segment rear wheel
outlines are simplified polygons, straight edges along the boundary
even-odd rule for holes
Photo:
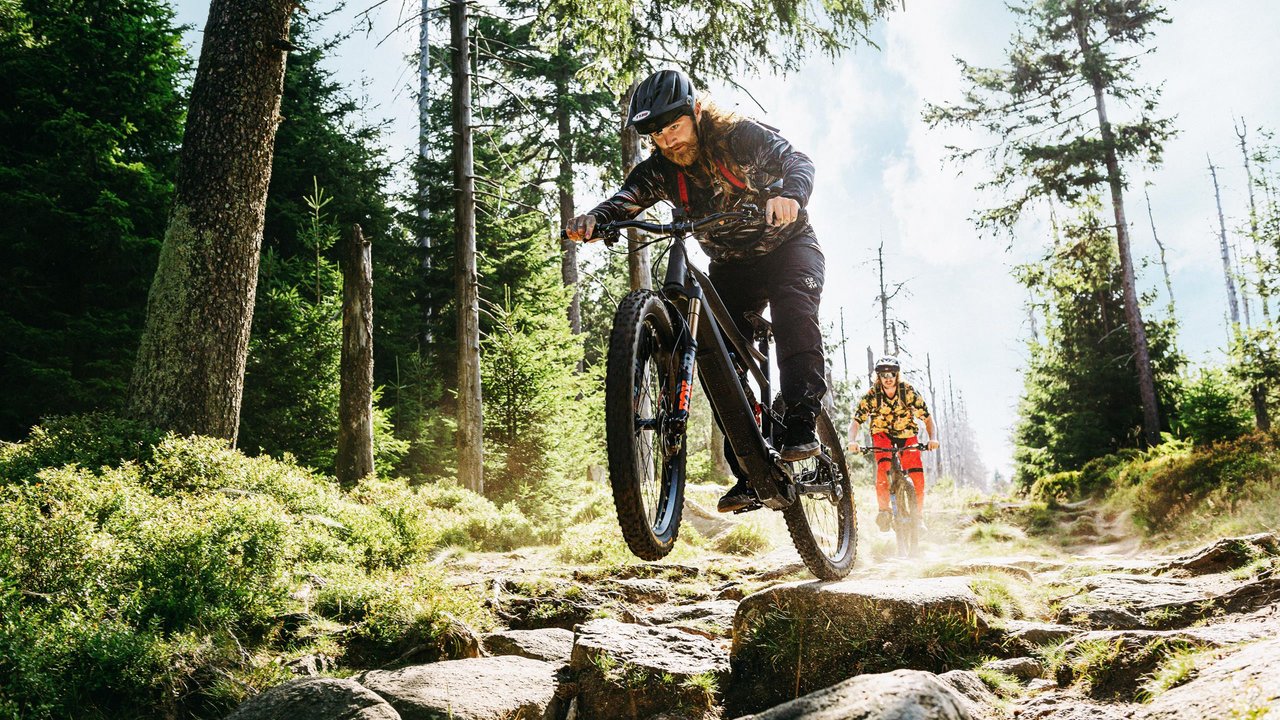
[[[670,423],[675,401],[674,379],[677,362],[674,335],[664,302],[652,291],[637,291],[626,296],[616,311],[608,354],[606,386],[606,428],[611,484],[620,527],[630,550],[643,560],[657,560],[669,554],[677,538],[682,513],[686,456],[684,431]]]
[[[817,415],[815,429],[822,450],[818,456],[790,464],[797,487],[797,500],[782,511],[794,545],[809,569],[818,579],[835,580],[845,577],[853,567],[856,557],[856,517],[849,474],[844,454],[843,441],[826,412],[822,411]]]

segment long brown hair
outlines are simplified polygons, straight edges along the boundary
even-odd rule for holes
[[[696,127],[701,147],[701,151],[698,162],[707,175],[718,181],[726,193],[746,193],[754,195],[758,192],[747,175],[735,161],[729,147],[729,138],[731,130],[740,122],[744,120],[743,116],[731,110],[723,108],[710,99],[704,97],[701,102],[701,116]],[[717,160],[742,183],[746,185],[745,189],[738,188],[725,177],[717,165]]]

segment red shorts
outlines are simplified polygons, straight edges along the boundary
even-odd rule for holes
[[[918,508],[923,509],[924,501],[924,475],[921,455],[919,450],[904,450],[900,455],[902,467],[914,484]],[[876,490],[879,510],[888,511],[890,506],[888,473],[892,463],[892,454],[876,452],[875,456],[877,464]],[[886,433],[872,435],[873,448],[893,448],[893,442]],[[909,445],[915,445],[919,441],[915,435],[900,442]]]

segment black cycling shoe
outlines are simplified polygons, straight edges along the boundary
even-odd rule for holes
[[[721,513],[727,513],[736,511],[749,506],[755,502],[755,494],[744,480],[738,479],[736,483],[718,502],[717,511]]]
[[[789,462],[794,462],[818,455],[820,446],[815,434],[813,421],[793,418],[787,421],[787,426],[783,436],[783,441],[780,453],[782,460]]]

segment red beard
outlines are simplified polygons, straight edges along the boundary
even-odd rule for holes
[[[679,166],[688,167],[694,164],[698,157],[700,152],[700,146],[696,133],[690,142],[682,145],[679,149],[665,148],[667,149],[660,149],[661,153],[668,159]]]

